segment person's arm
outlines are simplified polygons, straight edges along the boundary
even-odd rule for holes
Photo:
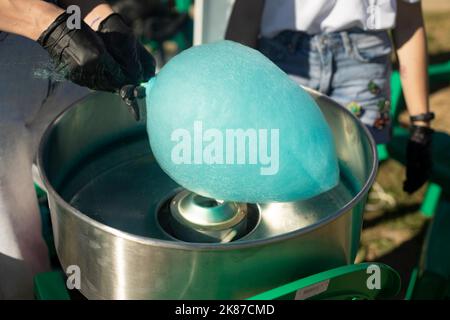
[[[399,64],[400,73],[404,95],[409,113],[412,116],[428,112],[429,110],[429,96],[427,66],[427,53],[426,34],[422,14],[421,3],[410,3],[400,0],[398,2],[396,27],[393,33]],[[428,122],[415,122],[415,125],[429,126]]]
[[[35,41],[45,49],[54,63],[55,71],[60,72],[69,80],[79,85],[88,87],[92,89],[112,92],[116,92],[125,85],[134,84],[133,80],[126,76],[120,66],[108,52],[100,37],[88,26],[83,22],[80,29],[70,29],[67,23],[70,16],[62,8],[40,0],[0,0],[0,30],[24,36]]]
[[[396,2],[398,3],[396,27],[393,34],[399,62],[400,75],[402,83],[404,96],[410,116],[414,116],[427,113],[429,112],[429,95],[427,65],[427,51],[426,36],[420,2],[411,4],[401,0]],[[419,189],[429,178],[431,174],[432,164],[432,150],[431,146],[433,131],[430,127],[429,121],[412,121],[410,128],[410,137],[407,145],[406,154],[406,179],[403,185],[404,192],[412,193]]]
[[[59,15],[63,13],[64,10],[56,6],[43,1],[33,0],[23,0],[19,1],[15,0],[0,0],[0,30],[3,31],[23,36],[36,41],[39,37]]]

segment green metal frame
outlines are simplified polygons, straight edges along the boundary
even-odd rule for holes
[[[378,145],[378,154],[380,161],[386,160],[392,157],[403,163],[406,162],[404,150],[408,134],[407,130],[399,126],[399,116],[405,106],[400,76],[398,71],[394,71],[391,78],[391,114],[393,129],[393,141],[388,145]],[[444,179],[438,179],[438,182],[431,180],[427,188],[420,210],[425,217],[432,217],[436,210],[442,191],[443,183],[447,188],[450,184],[450,162],[442,163],[437,163],[440,168],[440,177],[443,171],[446,175]],[[446,82],[450,82],[450,61],[441,64],[431,65],[428,70],[429,78],[431,84]],[[441,146],[437,146],[434,150],[442,150]]]
[[[406,298],[409,299],[441,299],[450,298],[450,205],[450,200],[446,199],[440,199],[434,218],[429,227],[426,239],[423,248],[419,267],[415,269],[410,279],[409,287]]]
[[[396,271],[389,266],[379,263],[361,263],[344,266],[316,274],[287,284],[252,297],[248,300],[265,300],[288,299],[294,299],[296,295],[305,296],[305,300],[358,300],[362,299],[367,300],[391,298],[398,294],[400,287],[400,277]],[[369,289],[367,282],[371,274],[368,272],[368,268],[374,265],[379,267],[381,279],[380,284],[380,289]]]
[[[66,288],[65,277],[63,272],[47,272],[36,275],[34,279],[34,290],[35,296],[37,300],[70,300],[70,296],[68,291]]]

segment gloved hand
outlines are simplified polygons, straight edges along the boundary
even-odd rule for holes
[[[130,84],[138,85],[143,82],[147,82],[155,73],[155,61],[153,57],[135,37],[132,30],[124,21],[119,14],[113,14],[103,20],[99,26],[97,33],[103,41],[108,51],[121,67],[123,73],[131,80]]]
[[[81,24],[81,29],[69,29],[67,25],[67,21],[70,16],[66,13],[63,13],[44,31],[37,41],[43,48],[47,50],[56,66],[56,71],[60,72],[69,80],[79,85],[91,88],[89,89],[116,92],[125,85],[130,84],[132,80],[125,76],[120,66],[107,51],[100,37],[87,25],[83,21]]]
[[[403,190],[411,194],[419,189],[430,177],[432,166],[431,150],[432,136],[434,131],[430,128],[421,126],[413,126],[411,128],[411,135],[407,146],[406,169],[406,180],[404,181]]]

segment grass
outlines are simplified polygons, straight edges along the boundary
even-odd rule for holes
[[[432,55],[450,52],[450,11],[445,11],[442,12],[425,13],[424,17],[425,19],[425,26],[427,31],[428,49],[430,55]]]

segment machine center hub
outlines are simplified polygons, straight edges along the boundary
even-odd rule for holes
[[[232,227],[238,224],[246,217],[247,211],[247,205],[233,202],[226,202],[209,198],[187,191],[182,191],[171,200],[170,210],[175,219],[182,223],[190,226],[207,230],[220,230]]]
[[[164,229],[172,236],[182,241],[202,243],[225,243],[233,241],[240,238],[249,232],[249,222],[248,224],[249,210],[249,205],[242,203],[230,202],[208,198],[194,193],[187,190],[183,190],[177,194],[171,199],[166,212],[158,216],[166,221],[159,221]]]

